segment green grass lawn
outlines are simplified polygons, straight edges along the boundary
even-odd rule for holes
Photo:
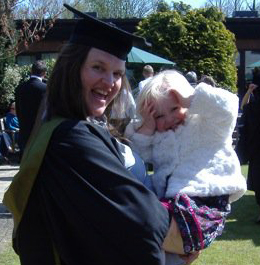
[[[259,213],[259,209],[255,201],[254,193],[248,190],[247,193],[240,199],[232,204],[232,211],[226,223],[225,229],[221,237],[214,242],[208,249],[204,250],[198,259],[192,264],[197,265],[260,265],[260,224],[255,224],[255,220]],[[247,170],[247,166],[242,166],[242,172],[246,177]]]
[[[255,202],[254,192],[249,191],[239,200],[232,204],[232,212],[227,221],[225,229],[221,237],[214,242],[208,249],[204,250],[197,260],[192,265],[260,265],[260,225],[255,224],[255,220],[259,213],[259,209]],[[12,251],[10,243],[5,252],[0,255],[0,265],[20,265],[16,254]],[[242,172],[246,177],[247,167],[243,165]],[[143,265],[149,265],[148,263]]]
[[[196,262],[192,263],[195,265],[260,265],[260,225],[255,223],[255,219],[259,213],[258,208],[255,202],[254,193],[248,191],[240,200],[232,204],[232,212],[226,223],[225,229],[221,237],[214,242],[208,249],[204,250]]]
[[[0,254],[0,264],[3,265],[18,265],[20,264],[18,256],[15,254],[11,246],[11,242],[7,247],[7,248],[5,252]]]

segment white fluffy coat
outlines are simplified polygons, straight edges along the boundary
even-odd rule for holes
[[[175,132],[171,130],[162,133],[156,132],[152,136],[148,136],[137,133],[136,131],[141,124],[137,121],[133,121],[127,126],[126,135],[132,142],[132,148],[137,151],[146,162],[151,162],[154,167],[153,183],[156,191],[159,198],[164,197],[168,198],[173,196],[179,192],[185,193],[190,196],[199,196],[204,197],[230,194],[230,203],[240,198],[246,192],[246,182],[241,173],[240,163],[232,146],[232,134],[236,124],[238,108],[238,97],[232,93],[220,88],[214,88],[201,82],[195,89],[193,98],[184,125],[180,125]]]

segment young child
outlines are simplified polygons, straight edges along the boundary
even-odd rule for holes
[[[180,234],[180,245],[173,251],[180,254],[186,254],[206,248],[223,230],[226,217],[230,211],[230,203],[240,198],[246,192],[246,182],[241,173],[240,165],[232,144],[232,134],[236,123],[238,108],[238,99],[236,95],[225,90],[201,83],[194,89],[181,74],[173,70],[166,70],[153,77],[137,97],[137,108],[142,120],[134,120],[126,127],[126,135],[131,141],[131,147],[141,155],[145,162],[153,163],[154,173],[150,178],[151,182],[148,186],[155,191],[160,199],[166,199],[166,203],[174,215]],[[164,250],[174,252],[165,245]]]

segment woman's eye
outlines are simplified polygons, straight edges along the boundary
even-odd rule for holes
[[[114,77],[118,79],[122,77],[124,75],[120,72],[115,72],[114,75]]]
[[[102,71],[104,69],[99,65],[94,65],[93,68],[94,69],[98,71]]]
[[[173,112],[179,109],[177,108],[179,107],[174,107],[170,110]]]

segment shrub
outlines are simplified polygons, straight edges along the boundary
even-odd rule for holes
[[[13,101],[14,101],[14,93],[15,87],[17,87],[18,86],[21,79],[21,76],[18,65],[14,65],[12,66],[10,65],[6,67],[4,71],[4,75],[2,81],[0,85],[0,94],[1,92],[0,101],[0,112],[1,116],[4,115],[7,109],[9,104]]]
[[[9,105],[15,98],[15,88],[22,82],[24,82],[28,80],[30,76],[30,72],[32,65],[26,65],[20,66],[11,64],[6,66],[3,72],[3,76],[2,81],[0,84],[0,116],[4,115]],[[51,60],[46,60],[47,72],[46,77],[48,78],[53,68],[55,61],[54,59],[49,59]]]
[[[144,36],[147,40],[153,44],[152,51],[176,63],[179,70],[183,72],[191,71],[195,71],[199,76],[204,75],[210,75],[223,87],[236,92],[237,73],[236,71],[235,58],[237,51],[235,44],[235,38],[233,33],[226,29],[223,22],[224,18],[223,14],[215,8],[205,8],[201,9],[189,10],[184,13],[176,11],[159,12],[151,15],[141,21],[138,27],[138,34]]]

